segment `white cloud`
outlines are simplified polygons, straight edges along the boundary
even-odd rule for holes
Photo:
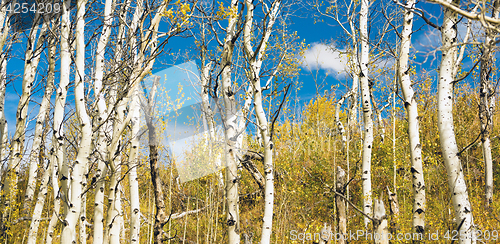
[[[345,73],[346,64],[348,59],[346,54],[340,53],[345,50],[335,50],[331,46],[320,43],[313,43],[311,47],[305,51],[304,59],[301,66],[309,70],[317,70],[322,69],[330,73],[336,74],[340,74]]]

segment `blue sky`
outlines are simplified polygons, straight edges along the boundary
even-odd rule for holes
[[[342,29],[337,26],[334,21],[323,18],[314,17],[314,12],[309,12],[301,8],[291,19],[288,28],[292,31],[296,31],[299,37],[309,44],[309,48],[305,53],[304,64],[298,78],[302,89],[296,94],[303,104],[317,95],[329,90],[332,85],[339,85],[335,96],[340,97],[345,90],[345,84],[350,84],[350,77],[343,73],[346,56],[327,48],[332,43],[342,50],[341,44],[343,36]],[[419,17],[415,17],[415,29],[424,26],[413,34],[414,51],[417,51],[415,63],[423,63],[417,66],[417,70],[436,70],[440,55],[435,51],[440,45],[440,33],[431,27],[425,26],[423,21]],[[173,61],[167,53],[179,53],[194,52],[192,48],[195,41],[191,38],[176,37],[171,39],[166,46],[165,53],[155,65],[155,72],[165,69],[173,63],[180,64],[188,60]],[[10,132],[14,130],[16,109],[20,91],[21,81],[17,80],[9,85],[6,96],[6,112]],[[24,43],[14,44],[13,51],[19,57],[14,57],[8,61],[8,73],[12,75],[21,75],[24,64],[22,57],[26,47]],[[420,3],[416,6],[425,10],[432,21],[439,25],[441,16],[440,14],[441,8],[435,4]],[[34,118],[38,112],[36,103],[30,103],[30,118]],[[33,101],[40,101],[42,92],[36,92]],[[45,69],[46,63],[42,57],[39,70]],[[395,43],[396,39],[394,34],[392,37],[388,37],[388,41]],[[373,25],[372,33],[381,26]],[[464,33],[464,25],[459,25],[459,30]],[[68,102],[73,103],[71,94],[68,98]],[[470,61],[464,60],[465,65],[471,65]],[[381,14],[373,15],[380,20]],[[317,90],[319,84],[321,89]],[[316,60],[321,61],[316,64]]]

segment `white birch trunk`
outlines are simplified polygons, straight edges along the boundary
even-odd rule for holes
[[[253,87],[254,103],[255,115],[258,121],[258,129],[263,141],[264,153],[264,173],[265,177],[264,194],[264,212],[261,239],[260,243],[265,244],[270,243],[271,239],[274,201],[274,179],[273,156],[273,142],[270,136],[270,126],[268,123],[266,113],[263,107],[263,101],[262,88],[260,82],[260,73],[263,60],[267,46],[267,42],[271,34],[274,23],[279,12],[281,1],[279,0],[274,1],[271,8],[267,14],[268,20],[260,42],[257,47],[257,50],[254,51],[251,43],[254,8],[254,6],[251,0],[246,0],[245,4],[247,9],[246,21],[244,31],[244,43],[245,53],[250,67],[247,75]]]
[[[68,165],[64,161],[64,155],[63,151],[64,141],[64,127],[63,123],[64,115],[64,110],[70,78],[71,55],[70,36],[70,28],[71,24],[70,19],[70,11],[71,1],[63,1],[61,19],[60,62],[60,81],[58,90],[56,94],[56,98],[54,112],[54,136],[58,142],[53,143],[54,152],[57,162],[59,171],[58,174],[61,184],[61,193],[60,197],[63,202],[67,202],[69,196],[67,196],[69,185],[68,187],[69,172]],[[68,208],[68,204],[63,204],[63,214],[65,215]]]
[[[415,4],[415,0],[408,0],[404,10],[403,29],[401,33],[401,42],[400,53],[398,61],[398,74],[404,100],[404,105],[406,109],[408,118],[408,128],[410,151],[411,170],[413,183],[414,202],[413,203],[413,231],[424,234],[425,230],[425,213],[426,209],[425,188],[422,163],[422,145],[420,142],[419,128],[418,111],[418,104],[413,89],[410,75],[409,56],[413,23],[413,13],[410,9],[414,8]]]
[[[7,0],[2,0],[1,3],[3,7],[0,10],[0,25],[2,28],[0,31],[0,89],[0,161],[2,166],[1,170],[3,170],[3,162],[7,155],[7,138],[8,140],[7,131],[7,121],[5,117],[5,99],[7,72],[6,68],[7,64],[7,48],[4,49],[5,44],[8,34],[10,30],[10,23],[8,20],[10,14],[7,14],[6,10],[8,5],[4,5]],[[1,186],[0,191],[2,191],[3,186]],[[1,182],[1,175],[0,180]]]
[[[93,179],[96,183],[94,202],[94,215],[93,238],[93,244],[99,244],[103,242],[103,232],[104,228],[103,224],[104,208],[104,192],[105,182],[104,178],[107,172],[105,163],[108,159],[106,135],[112,134],[110,132],[109,113],[106,104],[102,83],[104,72],[104,55],[111,31],[111,26],[113,19],[111,16],[113,0],[106,0],[104,7],[104,20],[103,27],[99,41],[97,45],[94,79],[94,92],[97,103],[98,116],[98,123],[102,124],[97,132],[97,169]],[[117,44],[117,51],[119,48]]]
[[[356,33],[357,31],[354,25],[354,21],[350,21],[351,34],[351,38],[353,47],[351,62],[352,62],[352,77],[353,77],[351,89],[352,95],[350,99],[351,102],[349,112],[349,123],[347,124],[357,123],[358,96],[359,82],[359,74],[358,45],[358,41],[356,38]],[[352,128],[347,128],[350,130]],[[349,172],[347,176],[349,177]]]
[[[381,200],[376,199],[375,202],[373,217],[374,221],[374,243],[377,244],[389,244],[389,236],[387,219],[386,212],[385,210],[383,201]]]
[[[113,142],[108,148],[108,155],[110,166],[110,177],[108,197],[108,210],[106,218],[106,223],[104,235],[104,243],[110,243],[112,244],[120,242],[120,231],[121,205],[121,195],[119,189],[119,179],[121,176],[121,152],[122,148],[120,147],[122,130],[121,129],[125,123],[126,100],[121,100],[116,108],[116,114],[114,118],[113,131]]]
[[[439,74],[438,93],[438,127],[443,158],[446,166],[448,179],[449,189],[452,200],[456,222],[456,230],[465,235],[460,235],[459,244],[470,243],[475,243],[475,234],[472,210],[469,200],[467,188],[461,163],[458,153],[459,152],[455,136],[452,111],[453,109],[453,86],[454,76],[453,72],[455,61],[457,57],[457,13],[447,8],[444,8],[443,24],[441,28],[442,36],[442,57]],[[453,1],[454,4],[458,4],[458,1]]]
[[[77,20],[75,34],[76,47],[75,74],[75,85],[74,89],[76,110],[77,117],[80,124],[81,136],[76,159],[72,166],[70,181],[71,192],[69,202],[69,210],[66,215],[63,224],[64,225],[61,236],[61,243],[69,243],[76,242],[76,232],[75,228],[79,218],[82,205],[82,193],[84,170],[88,162],[90,153],[92,136],[92,125],[86,110],[84,86],[85,78],[85,44],[84,39],[85,21],[84,17],[86,0],[77,0]]]
[[[47,27],[47,23],[44,21],[40,34],[37,36],[39,28],[37,24],[33,24],[27,41],[24,70],[22,85],[22,93],[19,100],[16,116],[16,127],[10,147],[11,147],[11,151],[8,163],[8,167],[5,188],[5,192],[8,192],[8,197],[4,198],[5,203],[4,208],[4,219],[9,213],[12,202],[16,197],[18,191],[17,186],[18,176],[22,157],[23,159],[27,119],[29,102],[38,64],[40,59],[40,53],[44,39],[45,31]],[[34,23],[40,20],[41,16],[37,14],[35,17]],[[32,182],[34,179],[32,176]]]
[[[224,122],[225,148],[226,176],[226,183],[225,188],[227,203],[227,218],[228,244],[240,244],[239,198],[238,187],[239,184],[238,167],[236,159],[236,141],[237,113],[236,102],[233,91],[231,78],[232,70],[232,59],[234,47],[234,39],[236,34],[237,16],[231,15],[228,22],[228,26],[226,30],[226,36],[221,57],[221,65],[222,69],[221,74],[222,91],[224,103]],[[231,0],[230,9],[237,10],[238,4],[238,0]]]
[[[28,174],[27,187],[25,195],[25,200],[23,206],[24,211],[29,211],[31,207],[36,186],[36,181],[35,177],[36,171],[38,167],[40,148],[44,131],[45,121],[48,115],[50,107],[50,101],[54,88],[54,79],[53,74],[55,71],[55,60],[51,57],[49,57],[49,65],[52,65],[49,68],[49,78],[47,80],[45,91],[39,110],[35,127],[35,132],[33,141],[32,146],[32,150],[29,159],[29,165]],[[56,48],[51,46],[50,55],[55,55],[55,50],[52,49]],[[44,38],[40,38],[38,43],[41,43]],[[41,34],[45,34],[44,33],[43,29]]]
[[[27,243],[32,244],[36,243],[39,225],[48,189],[48,184],[54,168],[54,160],[49,159],[47,168],[43,174],[40,184],[40,188],[35,206],[33,211],[32,218],[28,235]],[[43,118],[43,120],[39,122],[37,121],[35,128],[43,126],[45,119],[49,111],[48,107],[50,99],[50,96],[52,93],[54,85],[55,73],[55,56],[56,52],[55,37],[51,37],[48,58],[49,64],[49,68],[47,78],[47,83],[45,95],[42,102],[38,116]],[[42,133],[39,133],[38,143],[39,145],[37,147],[39,148],[41,142],[42,137]],[[31,159],[33,160],[38,160],[38,156]],[[39,149],[34,153],[38,155]],[[39,128],[38,130],[43,131],[43,128]],[[33,144],[33,148],[35,148],[35,142]],[[35,134],[35,140],[38,138]]]
[[[54,235],[54,229],[59,220],[60,202],[60,195],[58,181],[58,175],[59,169],[55,155],[53,157],[52,155],[49,164],[52,164],[51,180],[53,195],[54,197],[53,212],[47,228],[47,233],[45,243],[48,244],[52,244]]]
[[[38,194],[37,201],[35,205],[33,213],[27,240],[27,244],[35,244],[37,239],[38,231],[44,204],[48,190],[48,184],[54,168],[54,162],[49,160],[49,164],[42,177],[40,184],[40,189]]]
[[[342,140],[342,146],[345,147],[346,147],[347,138],[345,134],[345,129],[340,119],[340,113],[341,107],[345,100],[347,98],[351,97],[353,94],[352,90],[342,96],[339,100],[336,105],[335,116],[335,122],[337,125],[337,130]]]
[[[346,244],[348,239],[347,238],[347,204],[345,199],[337,194],[335,195],[336,211],[336,218],[338,227],[337,232],[340,237],[335,239],[337,239],[337,243],[342,244]],[[346,174],[344,170],[339,166],[337,166],[336,179],[336,191],[344,196],[346,195]]]
[[[81,205],[81,209],[79,219],[79,237],[78,239],[81,244],[83,244],[87,243],[86,225],[87,221],[86,212],[86,203],[87,195],[83,194],[81,198],[82,203]],[[87,178],[84,176],[82,179],[82,186],[85,188],[87,185]],[[87,165],[84,170],[84,175],[88,175],[88,165]]]
[[[139,141],[140,119],[140,104],[138,88],[136,86],[136,90],[132,99],[131,106],[132,119],[131,120],[131,138],[129,162],[129,168],[130,202],[130,243],[133,244],[140,243],[140,213],[139,190],[137,170],[139,163],[138,153],[140,144]]]
[[[54,197],[54,209],[47,229],[46,244],[52,243],[54,235],[54,229],[59,219],[59,213],[61,205],[61,199],[64,191],[60,192],[58,181],[61,176],[61,190],[66,189],[67,177],[62,170],[64,162],[64,152],[63,148],[64,144],[64,138],[63,123],[66,99],[69,82],[71,56],[69,43],[70,23],[70,1],[63,1],[62,7],[61,24],[60,53],[60,79],[58,88],[56,92],[56,97],[54,107],[53,126],[52,149],[50,153],[50,161],[55,165],[52,174],[52,186]]]
[[[373,124],[370,87],[368,77],[369,49],[368,25],[367,27],[368,19],[369,0],[361,0],[361,7],[359,12],[360,16],[359,22],[360,28],[361,49],[360,62],[360,75],[362,103],[364,124],[364,135],[362,155],[362,178],[363,210],[366,215],[371,216],[372,212],[372,198],[371,175],[371,162],[373,138]],[[369,219],[365,217],[364,220],[365,229],[368,229]]]
[[[482,50],[480,70],[480,98],[479,115],[481,126],[481,136],[485,175],[485,203],[488,208],[493,201],[493,162],[491,150],[491,144],[490,135],[491,131],[494,106],[494,102],[495,90],[490,83],[489,78],[492,70],[495,42],[496,38],[494,38],[495,33],[488,29],[486,33],[485,43],[483,45]],[[500,1],[496,0],[494,1],[492,17],[498,19],[500,10]]]
[[[6,71],[7,61],[3,55],[0,59],[0,172],[3,172],[3,168],[5,160],[8,155],[7,151],[8,147],[8,128],[7,121],[5,115],[5,104],[6,82]],[[0,192],[4,189],[2,184],[0,187]],[[0,175],[0,183],[1,181],[1,174]],[[0,198],[0,202],[2,201]]]

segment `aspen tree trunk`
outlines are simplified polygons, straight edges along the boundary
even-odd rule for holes
[[[56,92],[56,97],[54,106],[53,125],[52,150],[50,152],[50,161],[55,165],[52,174],[52,187],[54,195],[54,209],[47,229],[46,244],[52,243],[52,239],[54,236],[54,229],[59,219],[59,213],[61,205],[61,198],[65,191],[59,192],[60,188],[58,182],[60,175],[61,183],[61,188],[66,189],[65,186],[67,183],[68,175],[63,174],[62,170],[64,162],[64,138],[63,123],[66,99],[69,82],[71,56],[69,43],[70,23],[70,1],[63,1],[61,19],[60,60],[60,77],[59,86]]]
[[[150,166],[151,180],[153,185],[155,205],[156,210],[153,230],[154,240],[155,244],[161,243],[170,237],[165,238],[165,231],[162,229],[169,219],[166,210],[160,176],[160,172],[158,166],[159,156],[156,129],[153,123],[153,100],[155,96],[155,92],[157,80],[155,80],[153,86],[152,93],[148,96],[150,100],[146,101],[145,114],[146,123],[148,130]],[[150,72],[155,61],[155,53],[159,51],[155,49],[157,43],[159,23],[161,16],[170,2],[171,1],[163,1],[156,14],[152,20],[149,28],[150,32],[143,36],[139,44],[141,47],[138,56],[136,67],[133,71],[130,85],[134,90],[135,88],[143,77]],[[147,48],[149,48],[152,57],[144,63],[144,53]],[[132,45],[134,49],[136,44]]]
[[[362,178],[363,206],[363,210],[366,215],[371,216],[372,212],[372,198],[371,175],[371,159],[373,139],[373,124],[370,87],[368,76],[369,51],[368,26],[367,27],[368,20],[368,16],[369,0],[361,0],[360,17],[359,21],[360,29],[361,48],[360,63],[360,75],[362,103],[364,122],[364,135],[362,157]],[[365,217],[364,220],[365,229],[368,229],[369,219]]]
[[[79,237],[78,239],[81,244],[87,243],[86,225],[87,221],[86,214],[86,210],[87,206],[86,205],[87,195],[83,194],[81,198],[82,203],[81,205],[81,209],[79,219]],[[86,175],[88,175],[88,164],[87,164],[84,169],[82,180],[82,186],[85,187],[87,186],[87,179]]]
[[[453,109],[453,86],[454,76],[453,72],[455,61],[457,57],[457,13],[447,8],[444,8],[443,24],[441,28],[442,36],[442,58],[440,67],[438,89],[438,127],[443,158],[446,166],[448,179],[449,189],[452,200],[456,222],[456,230],[465,235],[460,235],[459,244],[470,243],[475,243],[475,235],[474,224],[471,205],[470,204],[465,180],[455,136],[452,111]],[[459,0],[455,0],[453,4],[459,4]]]
[[[35,244],[37,239],[39,224],[40,222],[44,204],[48,190],[48,184],[54,168],[54,162],[49,160],[49,164],[42,177],[40,184],[40,189],[38,194],[37,201],[35,205],[30,226],[27,242],[29,244]]]
[[[481,136],[485,175],[485,202],[488,208],[493,201],[493,163],[491,151],[490,131],[492,126],[492,121],[494,106],[494,101],[495,91],[490,82],[489,77],[492,71],[494,54],[495,40],[493,31],[487,28],[485,41],[481,50],[482,51],[480,69],[480,98],[479,115],[481,126]],[[494,1],[492,17],[498,19],[500,10],[500,1],[496,0]]]
[[[41,18],[40,14],[36,14],[34,22],[27,40],[24,70],[22,85],[22,91],[17,108],[16,119],[16,127],[12,141],[10,146],[11,150],[10,156],[8,162],[8,167],[6,177],[5,190],[3,194],[8,193],[8,197],[3,197],[4,204],[2,224],[4,224],[10,214],[12,201],[14,201],[17,195],[17,187],[19,170],[22,158],[24,154],[24,148],[26,129],[28,109],[31,92],[34,82],[37,68],[40,58],[40,54],[44,40],[45,31],[47,27],[47,23],[44,21],[39,35],[37,36],[39,28],[37,23]]]
[[[347,205],[346,200],[342,197],[336,194],[335,198],[336,208],[336,218],[338,227],[337,232],[335,238],[339,244],[347,244],[347,216],[346,209]],[[336,191],[344,196],[345,196],[346,192],[346,174],[344,170],[339,166],[337,166],[336,185]]]
[[[341,107],[345,100],[347,98],[351,97],[353,94],[352,90],[342,96],[339,100],[336,105],[335,116],[335,121],[337,125],[337,129],[342,139],[342,146],[346,148],[347,138],[345,134],[345,129],[341,121],[340,120],[340,113]]]
[[[354,24],[353,20],[349,22],[351,33],[351,37],[353,48],[352,54],[353,54],[351,59],[353,72],[352,73],[352,77],[353,77],[351,89],[352,94],[350,100],[351,101],[348,118],[351,123],[357,123],[358,94],[359,84],[359,71],[360,65],[359,67],[358,52],[358,41],[356,38],[356,33],[357,31]],[[352,128],[347,128],[350,130]],[[349,173],[347,175],[349,178]],[[349,171],[349,169],[346,170]]]
[[[410,75],[409,56],[413,23],[413,14],[412,10],[415,5],[415,0],[407,0],[404,12],[403,29],[401,33],[401,40],[400,53],[398,61],[398,74],[408,118],[408,128],[410,152],[411,170],[413,182],[414,203],[413,204],[413,231],[417,233],[425,233],[425,213],[426,209],[425,188],[422,163],[422,145],[420,142],[419,128],[418,111],[418,104],[412,87],[412,83]]]
[[[267,14],[268,18],[268,22],[262,35],[262,38],[255,51],[251,45],[254,7],[252,0],[245,0],[247,10],[246,19],[244,30],[244,44],[245,52],[250,68],[248,72],[248,77],[253,87],[255,115],[258,121],[258,129],[262,137],[264,150],[264,175],[265,179],[264,192],[264,201],[265,203],[261,239],[260,243],[265,244],[270,243],[271,239],[274,201],[274,179],[273,156],[273,142],[270,136],[270,126],[268,123],[266,113],[263,107],[263,101],[262,88],[260,82],[260,72],[268,41],[278,14],[281,2],[280,0],[274,1],[271,8]]]
[[[54,80],[53,74],[55,71],[55,60],[51,57],[49,57],[49,65],[54,65],[53,67],[49,67],[49,77],[47,80],[47,82],[44,95],[42,99],[36,121],[34,138],[33,140],[31,153],[29,158],[28,183],[25,195],[25,199],[23,204],[23,208],[25,213],[29,212],[31,207],[36,186],[36,171],[38,168],[38,164],[43,134],[44,129],[45,121],[48,115],[50,108],[50,101],[54,88]],[[51,46],[50,55],[55,55],[55,51],[53,51]],[[43,37],[39,39],[40,46],[42,43],[44,38]],[[43,35],[45,31],[42,29],[41,35]],[[43,167],[42,165],[39,167]]]
[[[163,228],[166,223],[167,218],[166,207],[164,202],[164,198],[163,191],[161,185],[160,174],[158,167],[158,160],[159,162],[158,154],[158,144],[155,126],[153,122],[154,114],[154,102],[158,80],[156,79],[146,102],[145,113],[145,117],[146,123],[148,130],[149,150],[150,164],[150,170],[154,193],[155,205],[156,211],[155,215],[154,228],[154,243],[156,244],[163,243],[164,237],[166,234]]]
[[[129,169],[130,200],[130,244],[140,243],[140,214],[139,190],[137,170],[139,166],[139,159],[138,154],[140,143],[139,144],[140,116],[140,104],[138,87],[136,86],[134,94],[131,103],[131,111],[132,115],[131,122],[131,146],[128,165]]]
[[[47,168],[44,172],[40,184],[40,188],[35,206],[33,211],[32,218],[28,235],[27,244],[35,244],[37,237],[39,225],[48,189],[48,185],[54,169],[54,162],[56,161],[49,158]],[[45,118],[49,111],[48,107],[50,99],[50,96],[52,93],[54,85],[55,73],[55,58],[56,50],[55,37],[50,37],[48,58],[49,66],[47,78],[47,82],[46,91],[41,105],[40,106],[39,117],[44,119],[39,123],[38,119],[35,127],[42,126],[45,122]],[[39,133],[39,137],[38,148],[37,152],[33,153],[38,155],[40,148],[39,148],[41,141],[42,137],[42,133]],[[38,156],[31,159],[32,160],[38,160]],[[35,143],[34,141],[33,146],[35,149]],[[55,27],[54,22],[52,22],[54,27]],[[38,129],[43,131],[43,128]],[[35,134],[35,140],[37,139]],[[58,194],[55,191],[54,194]]]
[[[389,244],[389,234],[388,229],[387,218],[385,209],[384,204],[382,200],[376,199],[375,202],[373,217],[374,235],[375,244]]]
[[[2,168],[8,154],[7,152],[8,138],[8,128],[7,121],[5,115],[5,98],[7,73],[6,72],[7,61],[4,55],[0,56],[0,164]],[[0,193],[3,189],[3,184],[0,184]],[[1,181],[1,175],[0,173],[0,183]],[[0,197],[0,203],[2,200]]]
[[[134,85],[135,89],[130,106],[131,110],[130,112],[132,116],[131,121],[131,137],[130,152],[128,164],[129,170],[130,207],[130,231],[129,238],[131,244],[140,243],[140,211],[139,190],[137,170],[139,166],[139,160],[138,153],[140,144],[139,140],[140,120],[140,108],[139,85]],[[131,27],[131,34],[136,31],[138,19],[142,12],[142,1],[138,1],[134,14]],[[134,64],[137,60],[137,53],[134,53]],[[132,47],[135,47],[135,37],[132,42]]]
[[[75,72],[75,83],[74,92],[77,117],[80,123],[81,136],[76,159],[72,166],[70,181],[71,192],[69,202],[69,210],[66,215],[64,221],[64,226],[61,235],[61,243],[69,243],[76,242],[76,225],[80,214],[82,203],[82,187],[84,187],[83,177],[85,167],[88,163],[91,148],[92,132],[92,125],[86,110],[84,85],[85,79],[85,44],[84,40],[85,20],[84,20],[86,0],[77,0],[77,6],[75,38],[76,44]]]
[[[47,233],[45,242],[46,244],[50,244],[53,242],[52,240],[54,236],[54,229],[59,220],[60,202],[60,195],[58,181],[58,176],[59,168],[55,156],[52,156],[49,165],[52,164],[51,180],[53,195],[54,197],[53,212],[49,222],[49,224],[47,228]]]
[[[68,201],[69,196],[67,195],[69,187],[68,185],[69,173],[68,165],[64,161],[64,155],[63,151],[64,141],[64,134],[63,129],[64,109],[70,78],[71,69],[70,68],[72,60],[71,56],[70,35],[71,22],[70,21],[71,9],[70,11],[71,3],[69,0],[67,1],[62,1],[61,27],[60,56],[60,80],[59,89],[56,95],[56,102],[54,112],[54,134],[57,141],[56,143],[53,142],[54,151],[58,166],[59,171],[57,176],[60,178],[61,186],[60,185],[61,190],[60,197],[63,202],[64,203]],[[63,204],[63,215],[65,215],[68,209],[68,204]]]
[[[237,104],[234,95],[231,78],[232,70],[232,59],[235,39],[237,38],[236,30],[238,15],[231,15],[228,21],[228,26],[226,29],[226,35],[221,56],[221,76],[222,92],[224,103],[224,115],[225,119],[224,123],[225,147],[226,176],[226,183],[225,188],[227,204],[227,218],[228,244],[240,244],[239,201],[238,185],[239,185],[238,167],[236,159],[236,126]],[[230,6],[231,10],[237,11],[238,4],[238,0],[231,0]]]
[[[7,53],[9,48],[4,48],[7,37],[10,30],[10,23],[9,19],[12,12],[7,14],[7,5],[5,5],[6,0],[1,0],[1,6],[5,6],[0,9],[0,25],[2,28],[0,31],[0,162],[3,168],[4,159],[5,159],[7,155],[7,142],[8,138],[7,133],[7,121],[5,117],[5,99],[7,72],[6,68],[7,64]],[[3,185],[0,188],[0,192],[2,191]],[[2,200],[0,198],[0,203]],[[1,182],[1,175],[0,180]]]
[[[119,189],[119,179],[121,176],[121,150],[120,144],[122,143],[121,136],[122,132],[121,129],[125,123],[126,101],[128,100],[121,99],[116,107],[116,113],[113,119],[114,120],[113,127],[113,141],[107,150],[110,167],[110,175],[108,197],[108,204],[104,237],[104,244],[110,243],[112,244],[120,242],[120,224],[122,212],[121,205],[121,195]]]
[[[94,204],[93,243],[95,244],[99,244],[103,242],[103,237],[104,223],[103,219],[104,213],[104,192],[105,182],[104,178],[107,172],[106,163],[108,161],[107,144],[106,136],[112,133],[109,120],[109,114],[104,95],[102,84],[104,69],[105,52],[111,31],[111,25],[113,21],[111,14],[112,10],[113,0],[106,0],[104,7],[104,20],[103,27],[99,41],[97,45],[94,79],[94,92],[97,103],[98,116],[98,123],[103,125],[98,127],[97,136],[97,169],[93,180],[97,182],[95,190]],[[116,49],[120,51],[120,45],[117,45]],[[127,18],[125,14],[123,18]],[[119,39],[121,32],[119,31]]]

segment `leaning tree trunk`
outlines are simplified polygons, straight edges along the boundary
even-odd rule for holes
[[[271,127],[268,123],[266,113],[263,106],[263,97],[260,77],[260,73],[267,46],[267,42],[270,36],[280,8],[281,0],[275,0],[267,13],[268,19],[266,26],[256,50],[254,51],[251,43],[252,35],[251,29],[253,24],[254,6],[251,0],[245,0],[247,11],[244,32],[244,44],[245,52],[249,65],[248,77],[251,83],[253,88],[255,115],[258,121],[258,129],[263,141],[264,153],[264,173],[265,177],[264,192],[264,212],[261,239],[260,243],[264,244],[272,242],[271,241],[274,199],[274,179],[273,156],[273,142],[271,136]]]
[[[75,72],[75,81],[74,94],[75,98],[76,114],[80,124],[81,136],[76,159],[72,166],[70,181],[69,210],[64,219],[64,226],[61,235],[61,243],[69,243],[76,242],[76,225],[80,216],[82,202],[84,169],[88,163],[91,148],[92,132],[92,127],[91,122],[86,110],[85,95],[85,43],[84,38],[85,22],[84,17],[86,0],[77,0],[77,6],[75,38],[76,44]]]
[[[23,158],[24,152],[27,118],[30,98],[35,79],[36,71],[39,61],[45,37],[45,32],[48,24],[44,21],[39,35],[37,36],[39,28],[37,22],[39,22],[41,18],[41,14],[36,14],[34,22],[27,40],[25,59],[24,71],[22,83],[22,92],[18,104],[16,116],[16,127],[12,141],[10,146],[11,150],[7,168],[7,172],[5,182],[5,190],[3,194],[7,193],[9,197],[3,197],[4,204],[3,209],[2,225],[5,225],[12,210],[11,205],[15,199],[18,191],[17,187],[19,170],[21,165],[21,159]],[[31,181],[35,180],[33,176]]]
[[[408,120],[408,128],[410,152],[411,169],[413,184],[414,201],[413,204],[413,230],[417,233],[425,233],[425,213],[426,209],[425,188],[422,163],[422,145],[420,142],[419,128],[418,111],[418,104],[412,87],[412,83],[410,75],[409,58],[413,20],[413,13],[411,9],[414,8],[415,2],[414,0],[407,0],[404,12],[403,29],[401,33],[401,47],[400,56],[398,60],[398,69],[399,81],[402,89],[405,107],[407,112]]]
[[[444,11],[443,22],[441,29],[442,35],[442,58],[440,67],[438,89],[438,127],[443,158],[446,166],[449,189],[453,204],[456,222],[456,230],[465,235],[460,235],[459,244],[468,243],[475,243],[475,237],[474,224],[471,205],[469,199],[465,180],[455,136],[453,118],[453,86],[454,76],[453,72],[455,61],[457,57],[457,21],[458,23],[457,13],[445,7]],[[453,1],[454,4],[458,4],[458,1]]]
[[[363,208],[363,212],[370,217],[372,214],[372,198],[371,175],[371,159],[373,139],[373,124],[370,87],[368,76],[369,49],[368,34],[368,16],[369,0],[361,0],[360,17],[360,36],[361,40],[360,69],[360,74],[362,102],[364,122],[364,135],[362,157],[362,176]],[[368,229],[368,225],[371,220],[365,216],[364,221],[365,229]]]
[[[35,177],[36,171],[39,167],[37,162],[40,154],[40,150],[42,145],[42,140],[44,132],[45,121],[48,115],[50,108],[50,100],[53,92],[54,84],[54,80],[53,74],[55,71],[55,66],[49,67],[48,76],[44,95],[42,99],[37,117],[34,134],[34,138],[32,144],[32,148],[29,159],[29,164],[27,185],[23,207],[25,213],[29,212],[31,207],[36,186],[36,181]],[[55,65],[55,61],[53,57],[49,56],[49,65]],[[42,44],[44,38],[40,38],[38,42]],[[53,52],[54,47],[51,47],[50,52]],[[45,33],[43,28],[41,35]],[[43,20],[47,22],[49,20]],[[55,55],[55,51],[54,53],[51,55]]]

